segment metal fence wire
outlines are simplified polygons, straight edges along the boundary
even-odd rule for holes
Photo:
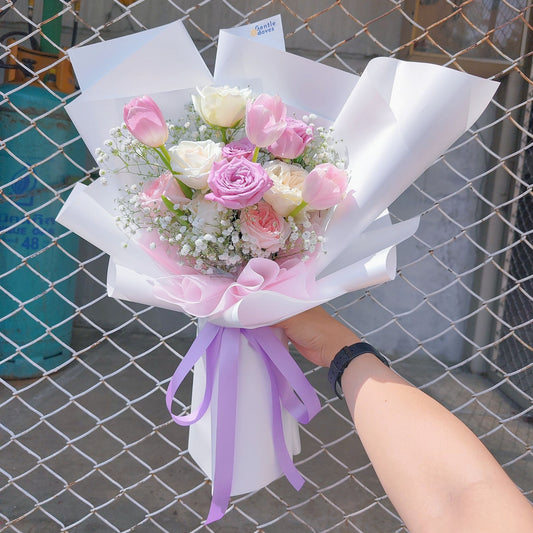
[[[84,151],[62,108],[78,93],[63,50],[151,28],[181,18],[208,65],[213,66],[219,28],[246,24],[281,13],[288,51],[358,74],[374,55],[435,62],[502,82],[494,100],[478,122],[391,207],[396,221],[422,212],[421,230],[399,248],[399,269],[396,281],[330,302],[329,310],[389,356],[395,370],[448,407],[477,434],[528,498],[533,500],[533,308],[532,263],[533,85],[532,76],[533,10],[530,0],[136,0],[46,1],[0,0],[0,218],[0,531],[137,532],[387,532],[406,530],[385,494],[353,428],[348,411],[329,389],[324,371],[295,356],[321,397],[322,411],[302,429],[302,451],[294,460],[307,481],[298,493],[283,478],[257,492],[232,499],[228,514],[217,523],[203,527],[211,496],[210,483],[187,454],[187,430],[171,423],[163,401],[167,383],[195,334],[195,323],[181,315],[107,298],[105,286],[106,256],[56,224],[54,218],[76,180],[92,181],[97,167]],[[184,410],[190,402],[187,389],[177,398]]]

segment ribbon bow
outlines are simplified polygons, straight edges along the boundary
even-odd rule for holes
[[[270,381],[272,416],[272,434],[276,457],[283,473],[297,491],[305,481],[295,466],[287,449],[283,432],[281,413],[281,405],[300,423],[308,423],[321,408],[317,394],[289,353],[270,327],[263,327],[255,329],[226,328],[207,323],[201,330],[174,374],[167,389],[166,404],[173,420],[180,425],[189,426],[201,419],[210,405],[217,365],[219,370],[218,404],[216,426],[216,443],[212,501],[206,524],[216,521],[223,516],[229,504],[233,478],[237,391],[238,364],[240,352],[240,335],[244,336],[252,348],[263,357]],[[183,380],[196,363],[205,353],[206,357],[206,382],[204,396],[198,408],[188,415],[178,416],[172,413],[173,398]]]

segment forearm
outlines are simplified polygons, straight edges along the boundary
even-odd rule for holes
[[[388,495],[412,533],[533,533],[533,508],[474,434],[452,414],[423,392],[411,386],[371,354],[362,354],[351,361],[342,374],[341,385],[360,438]],[[327,314],[324,309],[317,307],[279,324],[299,351],[313,363],[328,367],[336,353],[343,347],[359,342],[357,335]]]
[[[487,450],[469,429],[447,410],[420,390],[413,387],[369,353],[353,360],[343,374],[341,384],[359,436],[388,495],[412,533],[444,531],[525,532],[533,531],[533,512],[531,507]]]

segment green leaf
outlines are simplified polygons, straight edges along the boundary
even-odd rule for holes
[[[173,202],[163,195],[162,194],[161,198],[163,202],[169,211],[170,211],[178,217],[180,217],[185,216],[185,212],[179,209],[176,209]]]

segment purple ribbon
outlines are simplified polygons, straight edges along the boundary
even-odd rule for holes
[[[277,460],[284,474],[297,491],[305,481],[296,468],[288,451],[283,431],[281,405],[300,423],[308,423],[321,408],[317,394],[289,353],[286,347],[276,336],[271,327],[252,329],[226,328],[207,323],[201,330],[174,374],[167,389],[166,404],[173,420],[179,425],[188,426],[199,420],[205,413],[211,402],[217,364],[219,371],[218,404],[216,426],[216,443],[212,501],[206,524],[216,521],[223,516],[229,504],[233,479],[235,440],[238,364],[240,353],[240,336],[244,335],[250,345],[264,360],[270,381],[272,416],[272,435]],[[184,378],[204,354],[206,355],[206,384],[203,398],[198,408],[188,415],[177,416],[172,413],[173,398]]]

